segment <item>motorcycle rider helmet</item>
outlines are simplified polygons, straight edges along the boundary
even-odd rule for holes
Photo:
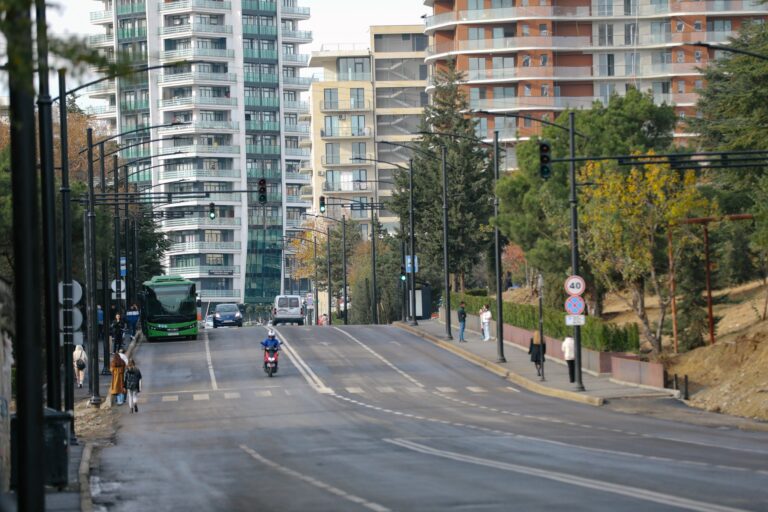
[[[274,330],[270,329],[267,334],[268,334],[268,337],[273,338],[277,335],[276,334]]]

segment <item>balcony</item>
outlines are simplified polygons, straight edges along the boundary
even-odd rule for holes
[[[266,107],[279,108],[279,97],[265,97],[245,96],[245,107]]]
[[[130,39],[141,39],[146,38],[147,34],[146,28],[140,27],[141,28],[129,29],[118,29],[117,33],[119,41]]]
[[[340,127],[336,127],[331,129],[321,129],[321,138],[333,139],[334,138],[369,138],[373,136],[372,129],[367,127],[362,128]]]
[[[271,60],[277,60],[278,58],[277,50],[264,49],[244,48],[244,58],[254,59]]]
[[[287,100],[283,102],[283,106],[285,110],[301,111],[305,112],[309,112],[309,103],[305,101],[289,101]]]
[[[243,34],[247,36],[255,36],[259,35],[266,36],[277,36],[277,27],[273,25],[266,25],[244,24],[243,27]]]
[[[286,195],[286,203],[295,206],[306,207],[308,208],[312,206],[312,201],[304,199],[299,195]]]
[[[97,35],[89,35],[88,40],[89,44],[94,46],[107,45],[111,45],[114,41],[114,34],[99,34]]]
[[[120,103],[120,108],[122,113],[143,110],[149,110],[149,103],[148,99],[143,101],[129,101]]]
[[[104,11],[95,11],[90,13],[90,22],[93,24],[111,23],[113,21],[114,11],[110,10],[106,10]]]
[[[341,157],[337,155],[329,156],[324,154],[321,158],[321,162],[323,166],[371,166],[375,164],[371,160],[375,159],[373,154],[366,154],[364,155],[352,155],[348,157]],[[364,160],[357,160],[357,158],[361,158]]]
[[[246,130],[257,131],[271,131],[280,132],[280,123],[276,121],[246,121]]]
[[[294,42],[299,42],[308,43],[312,41],[313,37],[311,31],[302,31],[286,30],[282,30],[282,36],[284,40],[288,39]]]
[[[160,155],[168,155],[180,152],[192,154],[192,153],[205,154],[240,154],[240,145],[190,144],[192,145],[160,147],[158,153]]]
[[[149,157],[151,156],[151,150],[148,148],[135,147],[126,149],[120,151],[120,158],[125,159],[137,159]]]
[[[360,81],[371,82],[372,76],[370,72],[361,72],[345,71],[336,74],[335,79],[337,81]]]
[[[110,94],[114,94],[116,90],[116,84],[114,80],[109,80],[94,84],[86,88],[86,93],[90,95]]]
[[[217,73],[191,72],[187,73],[164,74],[159,76],[158,81],[160,83],[196,82],[207,82],[230,83],[235,83],[237,80],[237,75],[233,73]]]
[[[159,181],[171,180],[216,178],[214,179],[239,179],[241,175],[240,169],[219,169],[201,168],[191,169],[161,170],[159,174]]]
[[[206,215],[198,217],[187,217],[175,219],[168,219],[163,221],[163,228],[184,227],[196,226],[215,227],[237,227],[241,225],[241,218],[225,217],[218,217],[212,219]]]
[[[223,276],[240,276],[240,266],[200,266],[170,267],[167,272],[172,275],[182,275],[188,277]],[[223,290],[228,292],[231,290]],[[220,290],[216,290],[218,293]]]
[[[323,112],[338,112],[361,111],[367,111],[371,110],[371,105],[370,101],[333,101],[329,102],[323,101],[320,105],[320,110]]]
[[[281,80],[284,86],[291,88],[297,88],[308,89],[311,85],[314,80],[310,77],[298,77],[282,76]]]
[[[287,182],[307,184],[311,183],[312,179],[311,175],[291,172],[285,173],[285,179]]]
[[[470,102],[472,109],[479,110],[503,111],[510,110],[539,110],[575,108],[576,109],[589,109],[597,98],[593,96],[567,97],[522,96],[520,97],[489,99],[479,100]]]
[[[178,0],[178,1],[158,3],[158,11],[183,10],[197,9],[204,10],[224,10],[228,11],[231,10],[231,3],[228,1],[202,0]]]
[[[278,169],[274,169],[266,170],[253,167],[247,169],[247,178],[250,180],[254,180],[262,178],[278,180],[282,179],[282,172]]]
[[[282,53],[282,62],[291,64],[291,63],[300,65],[305,66],[308,64],[309,59],[309,55],[303,54],[298,54]]]
[[[278,85],[278,75],[274,74],[264,73],[244,73],[244,80],[245,82],[265,84],[272,85]]]
[[[200,23],[195,23],[191,24],[187,24],[161,27],[158,28],[159,35],[179,35],[194,34],[198,33],[203,34],[232,34],[233,29],[232,25],[219,25]]]
[[[284,125],[284,130],[286,134],[310,135],[310,128],[309,124],[303,123],[302,124],[296,123],[293,123]]]
[[[372,190],[371,184],[364,182],[349,181],[333,182],[324,181],[323,184],[323,191],[328,192],[368,192]]]
[[[159,100],[157,105],[161,108],[182,106],[189,105],[204,105],[227,106],[237,106],[237,98],[198,96],[190,96],[185,97]]]
[[[302,148],[294,147],[284,147],[284,153],[286,157],[299,158],[310,158],[310,150]]]
[[[105,106],[94,106],[86,108],[86,114],[89,115],[99,116],[106,115],[112,115],[116,114],[116,105],[109,105]]]
[[[277,3],[268,1],[247,0],[243,0],[242,5],[243,10],[249,10],[274,13],[277,11]]]
[[[283,217],[278,215],[279,216],[273,216],[269,215],[265,217],[258,213],[249,216],[248,221],[249,226],[263,226],[266,221],[266,225],[271,226],[278,226],[283,224]],[[257,212],[260,210],[256,210]]]
[[[301,229],[306,221],[304,219],[298,218],[300,219],[293,218],[291,219],[287,219],[285,222],[285,227],[288,229]]]
[[[166,60],[173,60],[196,57],[215,58],[223,58],[230,59],[234,58],[234,50],[228,49],[196,48],[188,48],[184,49],[165,51],[161,52],[161,59]]]
[[[451,12],[430,16],[425,19],[427,30],[443,29],[459,23],[484,23],[496,23],[521,19],[527,19],[564,18],[568,19],[577,18],[588,18],[591,14],[590,8],[586,6],[571,7],[559,6],[527,6],[519,7],[473,10],[466,10]]]
[[[277,145],[269,145],[251,144],[246,145],[246,153],[250,154],[267,155],[279,155],[281,146]]]
[[[146,12],[146,5],[143,1],[142,3],[134,3],[118,4],[117,13],[119,15],[142,14]]]
[[[310,8],[306,7],[294,6],[288,6],[284,4],[281,7],[281,15],[287,18],[291,18],[308,19],[310,16]]]
[[[226,298],[241,298],[240,290],[212,290],[200,289],[198,291],[200,295],[201,299]]]
[[[235,121],[220,121],[200,120],[187,124],[181,124],[170,126],[166,126],[158,129],[159,133],[195,132],[200,131],[210,132],[211,131],[237,131],[239,128],[239,123]]]

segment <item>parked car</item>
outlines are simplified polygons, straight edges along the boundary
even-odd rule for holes
[[[299,325],[304,325],[304,309],[302,305],[302,297],[298,295],[280,295],[275,297],[274,305],[272,313],[272,325],[295,323]]]
[[[217,328],[223,326],[233,326],[242,327],[243,323],[243,317],[237,304],[231,303],[227,303],[225,304],[220,304],[216,306],[213,316],[213,328]]]

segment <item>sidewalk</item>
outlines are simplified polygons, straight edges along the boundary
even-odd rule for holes
[[[445,324],[436,320],[419,321],[418,327],[399,322],[395,325],[420,336],[476,364],[482,366],[516,384],[535,393],[597,406],[602,405],[609,399],[651,397],[667,397],[675,395],[673,390],[648,389],[614,382],[608,377],[598,377],[582,371],[582,380],[586,391],[576,391],[575,386],[568,381],[568,372],[564,362],[547,357],[544,366],[545,381],[537,376],[535,367],[526,351],[517,345],[508,342],[504,342],[504,354],[506,362],[498,363],[497,344],[493,337],[491,341],[483,342],[480,332],[465,330],[466,343],[458,342],[458,329],[452,328],[453,341],[445,340]]]

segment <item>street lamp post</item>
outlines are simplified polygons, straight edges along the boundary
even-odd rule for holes
[[[330,226],[326,226],[327,254],[327,260],[328,282],[327,286],[328,298],[328,324],[332,326],[332,271],[331,267],[330,232]]]
[[[96,276],[94,256],[95,238],[95,202],[93,158],[93,129],[89,127],[86,131],[88,151],[87,165],[88,173],[88,196],[85,227],[85,236],[86,248],[85,252],[86,264],[87,314],[89,324],[88,333],[90,354],[91,396],[89,403],[93,406],[100,407],[102,401],[99,388],[99,372],[97,332],[96,301],[95,291],[96,285]],[[105,352],[104,357],[108,357]]]
[[[575,156],[575,112],[569,111],[569,149],[570,155],[569,170],[570,192],[571,234],[571,252],[572,274],[579,275],[580,266],[578,240],[578,204],[576,174]],[[581,329],[578,324],[573,327],[574,333],[576,377],[576,389],[579,391],[585,391],[582,378],[581,351]]]
[[[502,269],[501,250],[502,252],[500,231],[498,225],[498,221],[500,201],[497,193],[494,193],[494,217],[496,220],[494,223],[494,237],[495,245],[494,249],[496,288],[496,298],[497,362],[506,362],[504,353],[503,336],[504,321],[503,308]],[[498,186],[500,178],[499,145],[499,131],[495,129],[494,134],[493,151],[494,173],[495,184]]]
[[[544,280],[542,274],[539,274],[537,279],[538,295],[538,311],[539,315],[538,330],[541,343],[541,363],[540,378],[543,382],[545,380],[544,365],[545,358],[544,355],[544,348],[545,344],[543,322],[543,300]]]
[[[371,211],[372,215],[371,229],[372,237],[371,241],[372,255],[372,321],[375,326],[379,323],[378,315],[377,290],[377,280],[376,257],[376,241],[377,237],[376,228],[376,218],[375,209]]]
[[[446,331],[445,340],[452,340],[451,325],[450,277],[449,272],[448,225],[448,199],[447,188],[448,184],[447,173],[447,147],[441,144],[441,163],[443,183],[442,197],[443,203],[443,253],[444,281],[445,299],[444,304],[446,317],[445,326]]]
[[[413,178],[414,174],[413,163],[412,157],[409,161],[409,233],[411,266],[410,270],[411,306],[411,317],[410,326],[418,326],[416,310],[416,289],[415,291],[416,282],[415,278],[416,268],[415,237],[414,201],[414,193]]]
[[[348,308],[347,285],[347,271],[346,236],[346,216],[342,214],[342,255],[343,291],[342,289],[343,297],[343,319],[344,325],[348,325]]]

